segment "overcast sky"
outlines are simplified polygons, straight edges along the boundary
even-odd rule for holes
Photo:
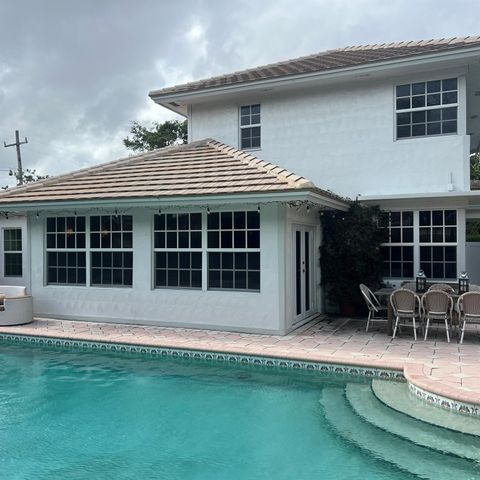
[[[115,159],[128,154],[121,143],[133,119],[145,124],[176,117],[172,113],[153,103],[147,96],[149,90],[324,50],[348,45],[480,34],[480,0],[309,0],[193,0],[189,1],[143,0],[0,0],[0,146],[0,185],[13,184],[5,170],[16,166],[15,148],[3,148],[3,141],[13,142],[15,128],[30,141],[22,149],[24,168],[35,168],[39,173],[52,175]]]

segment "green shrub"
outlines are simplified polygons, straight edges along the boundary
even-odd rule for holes
[[[384,214],[376,207],[365,207],[354,201],[348,212],[324,212],[322,216],[322,229],[323,233],[322,244],[320,248],[320,260],[322,276],[322,284],[325,289],[327,301],[339,305],[346,303],[350,303],[356,306],[363,305],[364,301],[359,290],[359,284],[363,283],[375,290],[382,282],[382,260],[380,248],[381,243],[386,241],[387,231],[385,227]]]

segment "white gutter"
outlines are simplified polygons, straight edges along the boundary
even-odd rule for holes
[[[426,199],[434,199],[438,198],[445,199],[459,199],[480,198],[480,190],[473,190],[475,191],[453,192],[444,192],[422,193],[393,194],[387,195],[364,195],[366,196],[360,195],[358,197],[359,201],[380,201],[389,200]]]
[[[150,207],[160,208],[164,206],[205,206],[223,204],[258,204],[275,202],[306,201],[323,206],[344,211],[348,210],[348,203],[308,190],[297,190],[299,191],[272,193],[259,193],[224,195],[181,196],[137,198],[105,199],[100,199],[64,201],[14,202],[10,204],[0,202],[0,212],[29,211],[40,211],[44,209],[53,210],[78,209],[100,207],[116,208],[133,207]]]
[[[474,47],[457,51],[452,51],[440,52],[428,55],[420,55],[413,57],[399,58],[387,61],[317,72],[280,77],[271,79],[259,80],[225,86],[205,88],[197,91],[191,91],[165,94],[161,94],[161,90],[154,90],[149,92],[149,96],[156,102],[162,104],[182,99],[185,101],[191,98],[198,98],[236,91],[240,92],[263,88],[286,85],[292,85],[318,79],[333,79],[358,75],[363,75],[393,69],[391,68],[402,66],[416,66],[420,64],[431,64],[439,61],[452,60],[460,60],[469,59],[480,55],[480,47]],[[172,109],[171,105],[167,108]]]

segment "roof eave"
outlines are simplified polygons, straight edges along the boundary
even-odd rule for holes
[[[360,65],[324,71],[259,80],[217,87],[213,87],[184,92],[162,94],[162,89],[150,91],[149,95],[152,100],[168,109],[175,111],[171,105],[172,101],[182,101],[188,103],[189,99],[219,95],[229,92],[243,92],[260,88],[266,88],[276,86],[290,85],[320,79],[334,79],[346,77],[353,77],[392,69],[399,66],[413,66],[447,60],[466,60],[480,55],[480,46],[458,50],[438,52],[433,54],[404,57],[391,60]]]
[[[57,210],[90,208],[95,207],[111,208],[140,207],[160,208],[164,206],[176,206],[180,207],[197,206],[207,206],[221,203],[232,204],[257,204],[278,202],[307,201],[323,207],[345,211],[350,207],[347,199],[343,200],[322,192],[317,189],[291,189],[293,190],[263,193],[258,192],[218,195],[220,194],[203,195],[156,197],[90,199],[66,201],[43,201],[0,203],[0,212],[16,212],[20,211],[31,212],[46,210],[52,211]]]

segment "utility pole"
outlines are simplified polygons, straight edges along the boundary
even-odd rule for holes
[[[9,144],[7,145],[4,141],[4,146],[5,148],[9,147],[16,146],[17,157],[18,169],[17,181],[18,185],[23,185],[23,172],[21,156],[20,145],[29,143],[28,142],[26,136],[24,141],[22,142],[19,141],[19,132],[17,129],[15,132],[15,143]]]

